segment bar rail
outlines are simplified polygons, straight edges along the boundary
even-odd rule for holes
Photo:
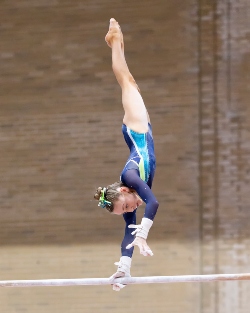
[[[235,281],[250,280],[250,273],[242,273],[240,274],[223,274],[201,275],[193,275],[171,276],[160,276],[138,277],[134,277],[118,278],[114,280],[110,280],[109,278],[89,278],[67,279],[52,279],[30,280],[12,280],[0,281],[0,287],[34,287],[57,286],[72,286],[95,285],[111,285],[115,283],[127,284],[143,284],[166,283],[173,283],[196,282],[203,282],[226,281]]]

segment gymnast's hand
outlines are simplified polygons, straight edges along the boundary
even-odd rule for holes
[[[119,291],[127,285],[119,284],[121,283],[116,283],[113,281],[117,278],[127,277],[131,277],[130,273],[131,261],[132,261],[130,257],[124,256],[123,255],[120,259],[120,261],[115,263],[115,265],[118,265],[117,271],[109,278],[113,286],[113,290],[115,291]]]
[[[113,274],[110,278],[112,284],[112,281],[116,278],[120,278],[125,277],[125,273],[118,271],[117,272]],[[115,291],[119,291],[126,286],[127,285],[125,285],[118,283],[113,283],[113,290]],[[130,278],[130,275],[129,276]]]
[[[126,249],[129,249],[134,246],[138,246],[141,254],[144,256],[153,256],[153,252],[152,251],[148,245],[146,241],[147,240],[141,237],[136,237],[133,242],[126,247]]]

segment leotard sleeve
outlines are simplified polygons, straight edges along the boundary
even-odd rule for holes
[[[135,169],[131,169],[123,173],[121,178],[123,183],[128,187],[134,189],[146,204],[144,215],[147,218],[153,220],[156,214],[159,204],[153,193],[148,185],[139,177],[139,172]],[[125,233],[121,248],[123,256],[129,256],[131,257],[133,253],[133,249],[126,249],[126,246],[134,240],[134,236],[130,233],[134,230],[127,227],[131,224],[136,224],[136,209],[134,212],[128,213],[123,214],[124,219],[126,224],[125,229]]]
[[[159,204],[152,191],[150,188],[139,176],[138,170],[134,169],[129,169],[131,170],[128,170],[124,173],[123,174],[121,178],[123,183],[128,187],[133,189],[137,192],[140,197],[146,204],[144,215],[147,218],[153,220],[156,214]]]
[[[121,245],[121,252],[122,256],[125,256],[132,257],[134,247],[130,248],[131,249],[126,249],[126,246],[132,242],[133,242],[134,238],[134,235],[130,234],[133,232],[133,229],[127,227],[131,224],[136,224],[136,209],[135,211],[122,214],[126,224],[125,227],[125,231],[124,238]]]

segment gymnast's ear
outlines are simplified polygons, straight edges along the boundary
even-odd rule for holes
[[[121,187],[120,188],[120,192],[129,192],[130,191],[128,187],[124,186],[123,186]]]

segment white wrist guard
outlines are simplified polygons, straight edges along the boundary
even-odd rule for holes
[[[117,272],[121,272],[125,273],[125,276],[130,276],[130,270],[132,259],[129,257],[125,256],[121,256],[120,261],[113,264],[118,265],[118,267]]]
[[[142,218],[142,221],[140,225],[132,225],[134,224],[127,226],[130,228],[137,228],[130,234],[134,235],[135,233],[136,237],[139,237],[144,238],[146,241],[148,234],[148,233],[153,223],[153,221],[147,218]]]

